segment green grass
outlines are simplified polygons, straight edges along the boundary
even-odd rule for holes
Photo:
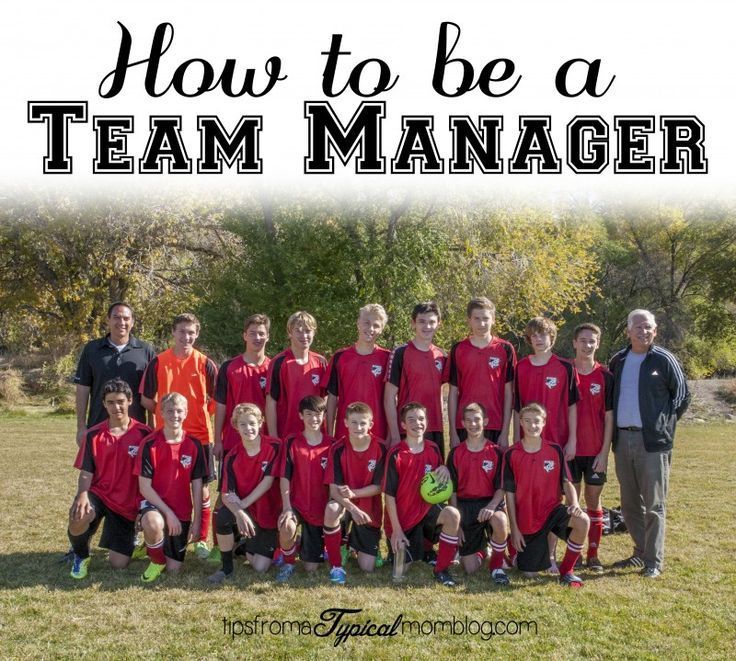
[[[7,657],[147,657],[380,658],[431,658],[441,654],[516,658],[535,657],[732,658],[736,611],[736,578],[734,514],[736,426],[680,426],[673,462],[668,518],[667,570],[660,580],[647,582],[634,573],[608,571],[601,577],[589,576],[583,590],[562,590],[552,578],[537,582],[520,578],[513,572],[511,589],[491,588],[486,573],[462,579],[462,586],[453,592],[432,583],[427,565],[413,566],[405,584],[394,586],[387,566],[372,576],[362,576],[356,567],[349,567],[349,587],[330,586],[325,571],[309,576],[299,573],[288,586],[275,585],[272,571],[265,578],[240,565],[235,583],[220,589],[208,589],[203,580],[214,568],[190,554],[180,577],[165,576],[158,586],[142,586],[137,579],[146,563],[134,562],[128,570],[114,572],[107,566],[103,550],[95,551],[87,581],[72,581],[68,566],[56,562],[67,546],[64,521],[76,487],[76,472],[71,466],[75,453],[74,420],[48,416],[0,416],[5,478],[0,489],[0,517],[4,524],[0,568],[0,656]],[[536,621],[537,631],[482,639],[476,635],[419,635],[408,632],[387,638],[352,638],[336,649],[334,638],[292,633],[229,637],[223,634],[223,620],[292,620],[317,622],[324,608],[363,609],[350,622],[393,623],[397,616],[415,620],[471,619]],[[630,542],[625,534],[603,538],[601,554],[605,564],[630,554]],[[612,481],[604,492],[605,505],[618,504],[617,485]]]

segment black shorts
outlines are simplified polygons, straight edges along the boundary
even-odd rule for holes
[[[245,547],[246,553],[260,555],[272,559],[276,548],[278,545],[278,533],[277,529],[266,529],[262,528],[253,520],[255,531],[255,535],[251,537],[240,536],[241,542]],[[218,511],[216,518],[216,533],[223,535],[231,534],[239,536],[239,533],[235,516],[227,507],[223,506]]]
[[[531,572],[546,570],[551,566],[547,537],[550,532],[566,541],[572,529],[569,525],[571,517],[564,505],[559,504],[551,512],[541,529],[534,534],[524,535],[525,549],[517,554],[517,566],[520,571]]]
[[[366,524],[362,525],[356,524],[349,512],[345,511],[341,520],[342,533],[343,537],[348,536],[348,543],[351,548],[360,553],[363,553],[375,557],[378,555],[381,533],[380,529]]]
[[[135,547],[135,522],[127,519],[105,505],[103,501],[94,492],[88,491],[89,501],[95,512],[95,516],[86,533],[88,539],[92,537],[98,529],[101,522],[104,521],[101,537],[98,545],[111,551],[130,557]]]
[[[491,498],[457,500],[457,506],[461,516],[461,526],[465,540],[458,550],[461,556],[471,555],[481,550],[485,551],[489,543],[492,531],[490,522],[478,522],[478,516],[481,510],[490,502]],[[495,511],[505,511],[503,499]]]
[[[164,539],[163,552],[166,557],[178,562],[184,562],[188,541],[189,530],[191,525],[191,521],[180,521],[181,527],[181,531],[179,535],[173,536],[169,534],[168,530],[165,525],[164,532]],[[140,512],[141,520],[146,513],[153,511],[160,512],[155,506],[144,500]],[[161,515],[165,523],[165,518],[162,513]]]
[[[438,447],[440,451],[443,461],[446,455],[445,450],[444,433],[440,431],[436,431],[434,432],[426,432],[423,436],[427,439],[434,442]]]
[[[597,472],[593,471],[593,465],[596,457],[576,457],[568,463],[571,476],[571,481],[575,484],[579,484],[584,477],[585,485],[596,486],[601,486],[606,483],[607,477],[605,472]]]
[[[205,453],[205,457],[207,464],[207,473],[203,481],[203,485],[213,482],[217,479],[217,477],[214,460],[213,447],[211,443],[202,444]]]
[[[501,430],[491,429],[484,429],[484,437],[493,443],[497,445],[499,436],[500,436]],[[461,442],[463,442],[467,439],[468,433],[465,428],[458,428],[457,431],[458,436]]]
[[[422,559],[424,555],[424,539],[428,540],[433,544],[439,540],[440,530],[440,526],[437,521],[439,516],[443,509],[443,506],[436,504],[431,506],[424,518],[419,523],[409,530],[403,531],[409,541],[406,562],[417,561]]]
[[[318,563],[324,562],[324,538],[323,525],[315,525],[308,523],[298,511],[292,508],[297,520],[298,524],[301,528],[301,537],[299,557],[303,562]]]

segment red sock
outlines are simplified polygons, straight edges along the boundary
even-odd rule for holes
[[[211,503],[210,499],[208,499],[202,503],[201,523],[199,541],[207,541],[210,531],[212,516]]]
[[[297,547],[295,543],[290,549],[286,549],[282,548],[282,553],[285,564],[295,564],[296,560],[296,553]]]
[[[338,527],[330,529],[326,528],[323,529],[324,535],[324,542],[328,557],[329,562],[331,567],[341,567],[342,565],[341,548],[342,538],[340,525]]]
[[[506,541],[500,544],[491,540],[492,553],[489,564],[489,568],[491,571],[502,568],[503,562],[507,547]]]
[[[588,534],[588,545],[587,558],[597,557],[603,529],[603,510],[586,509],[590,520],[590,526]]]
[[[146,544],[147,555],[152,562],[158,564],[166,564],[166,561],[163,549],[164,541],[163,538],[158,544],[152,545]]]
[[[507,555],[509,559],[509,564],[513,565],[518,552],[517,550],[511,542],[510,535],[507,539]]]
[[[567,544],[567,548],[562,562],[559,566],[560,575],[562,576],[566,574],[572,573],[574,566],[582,551],[582,544],[577,544],[568,539]]]
[[[454,558],[457,551],[458,543],[458,537],[441,533],[440,536],[439,546],[437,560],[434,571],[437,573],[447,570]]]

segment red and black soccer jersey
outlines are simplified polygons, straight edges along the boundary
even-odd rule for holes
[[[503,455],[499,448],[487,440],[480,451],[474,452],[469,449],[466,443],[462,443],[450,451],[447,461],[447,466],[451,474],[454,490],[458,499],[466,500],[486,498],[491,499],[498,488],[502,488],[502,469],[501,464]]]
[[[516,364],[516,355],[513,346],[503,339],[494,337],[486,347],[480,348],[474,346],[468,337],[452,347],[447,363],[448,383],[458,388],[458,404],[456,420],[456,428],[462,428],[462,412],[465,406],[473,402],[481,403],[485,408],[489,419],[485,429],[500,430],[503,426],[504,401],[506,384],[513,381]]]
[[[197,479],[205,480],[208,474],[207,463],[203,447],[199,441],[189,434],[185,434],[182,441],[178,443],[170,443],[166,441],[163,430],[158,430],[145,439],[138,454],[135,470],[135,474],[150,479],[152,488],[181,521],[191,521],[192,515],[191,482]]]
[[[324,435],[321,442],[316,445],[310,445],[302,432],[287,437],[284,443],[281,466],[279,474],[290,481],[289,493],[291,505],[307,523],[317,526],[323,526],[325,509],[329,497],[329,487],[325,485],[325,477],[330,450],[334,440]]]
[[[613,375],[604,367],[596,362],[593,371],[585,375],[577,371],[579,397],[577,404],[577,435],[576,456],[595,456],[601,451],[603,443],[605,418],[606,412],[613,410]]]
[[[241,500],[254,490],[264,477],[271,476],[275,478],[270,489],[246,510],[261,529],[276,529],[281,509],[281,501],[278,477],[279,475],[281,442],[275,438],[261,435],[260,450],[256,455],[250,456],[242,444],[235,446],[225,458],[222,477],[221,493],[235,492]]]
[[[383,403],[384,386],[390,353],[387,349],[377,346],[372,353],[365,355],[359,354],[353,345],[335,352],[329,363],[321,384],[328,393],[338,398],[335,429],[335,439],[342,439],[348,432],[344,422],[346,409],[349,404],[356,402],[363,402],[369,405],[373,413],[373,431],[381,440],[387,437],[387,426]]]
[[[420,484],[425,474],[432,471],[442,464],[442,458],[438,446],[429,440],[425,440],[423,450],[418,453],[413,453],[405,441],[401,441],[388,452],[383,489],[385,494],[395,497],[397,514],[402,530],[407,531],[414,527],[422,520],[432,506],[424,501],[420,493]],[[386,515],[386,522],[387,532],[390,527],[390,519]]]
[[[441,349],[432,344],[427,352],[417,348],[412,341],[393,350],[390,358],[386,380],[398,388],[397,408],[399,412],[404,404],[413,401],[423,404],[427,410],[427,432],[443,432],[441,389],[444,379],[445,356]]]
[[[107,507],[131,521],[135,519],[139,508],[140,497],[138,487],[138,480],[134,472],[136,460],[142,441],[153,432],[149,427],[131,418],[129,427],[123,435],[116,437],[110,433],[108,420],[103,422],[87,430],[84,441],[79,449],[74,465],[78,469],[93,474],[90,491],[100,498]]]
[[[525,450],[522,443],[515,443],[504,455],[503,482],[505,492],[515,493],[516,519],[520,532],[525,535],[534,534],[541,529],[550,513],[562,500],[564,482],[569,481],[569,474],[562,450],[559,445],[543,442],[540,450],[532,453]]]
[[[573,365],[568,361],[553,354],[547,364],[542,366],[534,366],[528,356],[518,362],[515,377],[515,408],[517,412],[526,405],[533,402],[539,403],[546,409],[547,415],[546,422],[542,435],[543,439],[563,447],[567,442],[569,434],[568,408],[578,401],[577,381]]]
[[[303,424],[299,416],[298,408],[300,400],[309,395],[324,396],[324,391],[320,385],[326,369],[326,359],[321,355],[310,351],[306,363],[302,365],[298,363],[291,349],[287,349],[276,356],[270,363],[266,389],[268,395],[277,402],[277,415],[278,433],[281,438],[303,431]]]
[[[212,426],[210,415],[214,412],[215,404],[214,397],[217,368],[214,362],[195,348],[189,356],[183,358],[177,357],[172,348],[168,349],[152,360],[147,367],[141,382],[140,390],[143,395],[156,401],[155,423],[157,428],[161,428],[163,424],[160,407],[163,397],[172,392],[178,392],[186,398],[188,406],[187,416],[184,422],[183,429],[204,444],[210,443],[212,439]]]
[[[347,486],[352,490],[360,489],[372,485],[381,486],[384,476],[385,462],[387,451],[383,443],[375,436],[371,434],[371,441],[366,449],[359,452],[354,449],[348,438],[343,439],[335,444],[330,453],[328,466],[325,476],[325,484],[335,484],[339,486]],[[382,520],[382,499],[380,492],[374,496],[353,499],[352,502],[371,517],[371,526],[380,528]]]
[[[216,402],[226,406],[225,419],[222,431],[222,442],[225,453],[241,442],[238,431],[233,428],[231,421],[233,409],[239,404],[248,402],[255,404],[265,413],[267,374],[271,360],[267,356],[259,366],[245,361],[242,355],[238,355],[222,364],[218,373],[214,398]]]

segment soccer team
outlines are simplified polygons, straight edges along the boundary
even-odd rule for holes
[[[492,335],[496,307],[486,298],[473,298],[466,307],[470,335],[454,345],[448,356],[432,343],[442,319],[434,302],[416,304],[411,316],[413,340],[390,351],[375,344],[388,320],[382,305],[368,304],[359,310],[356,343],[334,353],[330,361],[310,350],[318,325],[310,313],[298,311],[287,320],[289,347],[271,360],[266,355],[271,320],[261,313],[246,318],[243,328],[244,351],[219,367],[194,347],[201,327],[194,314],[182,314],[173,319],[173,346],[150,360],[132,389],[130,379],[114,378],[97,385],[107,418],[78,433],[78,489],[69,514],[68,533],[74,555],[71,576],[80,580],[88,575],[90,540],[104,519],[100,546],[108,549],[112,567],[126,567],[132,558],[147,555],[150,562],[141,579],[147,583],[180,569],[190,542],[198,556],[222,564],[207,580],[216,585],[232,579],[236,555],[244,555],[254,571],[264,572],[277,563],[276,581],[287,582],[295,571],[297,556],[306,572],[328,563],[331,582],[345,584],[347,559],[355,553],[359,568],[369,573],[384,562],[378,548],[383,530],[392,555],[431,563],[436,581],[451,588],[457,584],[449,571],[456,558],[468,574],[487,564],[492,582],[501,586],[511,582],[505,570],[514,565],[527,575],[550,569],[565,586],[578,587],[584,582],[574,573],[587,539],[586,565],[592,572],[604,571],[597,554],[603,527],[601,500],[613,430],[613,382],[611,374],[594,359],[602,331],[593,324],[583,323],[574,330],[575,358],[570,362],[552,353],[557,331],[552,321],[538,316],[528,323],[524,333],[533,353],[517,362],[513,345]],[[430,505],[420,496],[419,483],[429,471],[441,482],[452,481],[453,492],[448,504]],[[128,318],[128,332],[135,319],[131,308],[123,302],[110,307],[111,337],[96,349],[123,351],[115,341],[114,320]],[[449,448],[445,448],[442,384],[448,383]],[[559,567],[554,556],[558,537],[568,543]],[[209,485],[218,481],[218,496],[213,509]],[[143,546],[135,547],[136,528],[143,531]],[[578,500],[583,482],[586,512]],[[209,545],[214,512],[214,547]],[[138,396],[149,417],[135,406]],[[77,380],[90,392],[84,375]]]

